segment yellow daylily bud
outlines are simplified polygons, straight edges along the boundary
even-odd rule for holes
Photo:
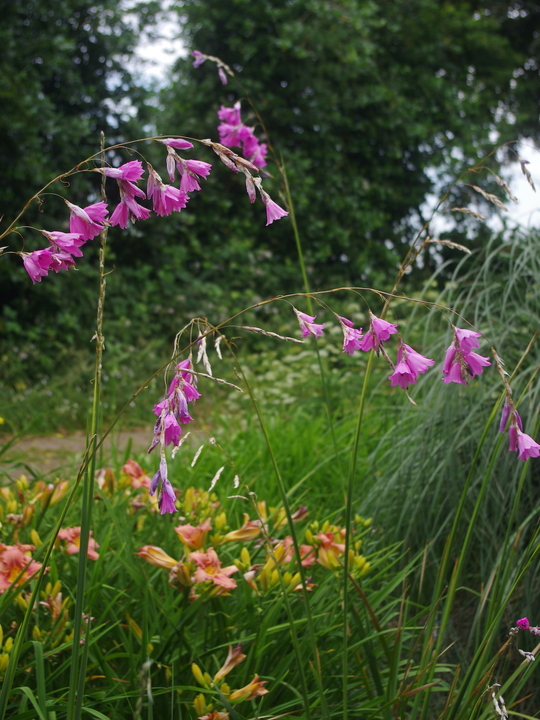
[[[147,515],[142,514],[137,517],[136,524],[136,529],[139,533],[143,530],[145,522],[146,522]]]
[[[196,712],[197,716],[205,715],[206,709],[206,703],[205,696],[201,693],[194,698],[193,706]]]
[[[30,536],[32,544],[37,548],[41,547],[42,543],[41,539],[38,533],[34,528],[30,532]]]
[[[353,549],[349,549],[348,556],[348,560],[347,567],[349,571],[353,569],[355,562],[355,554]]]
[[[313,533],[307,527],[304,534],[304,535],[306,542],[306,543],[311,545],[313,542]]]
[[[12,637],[9,637],[5,640],[4,645],[4,651],[8,653],[10,653],[13,647],[14,641]]]
[[[365,575],[369,572],[371,565],[372,564],[368,561],[366,561],[363,566],[360,572],[360,576],[364,576]]]
[[[286,587],[288,587],[292,579],[292,573],[291,573],[287,571],[283,575],[283,582]]]
[[[231,688],[230,687],[227,683],[223,683],[220,687],[220,692],[226,697],[224,698],[228,698],[231,692]]]
[[[15,514],[17,510],[18,506],[18,504],[16,500],[9,500],[6,504],[5,509],[8,514],[12,513]]]
[[[55,486],[51,496],[50,503],[51,506],[56,504],[60,502],[64,498],[67,493],[69,486],[69,482],[65,480],[62,480]]]
[[[1,653],[3,654],[0,654],[0,675],[4,675],[9,663],[9,655],[5,653]]]
[[[20,594],[16,596],[15,601],[21,610],[25,612],[27,610],[28,604],[26,600],[22,594]]]
[[[37,641],[41,640],[41,632],[37,626],[34,626],[32,629],[32,638]]]
[[[247,567],[251,566],[251,559],[250,554],[247,548],[243,547],[240,554],[241,560]]]
[[[273,587],[279,583],[279,574],[277,570],[278,569],[276,569],[272,571],[270,579],[270,587]]]
[[[261,587],[263,591],[267,591],[269,588],[269,573],[267,569],[263,568],[260,573],[258,579],[260,583]]]
[[[359,540],[354,543],[354,547],[356,551],[357,552],[359,552],[361,549],[363,544],[363,540]]]
[[[147,651],[148,655],[151,655],[153,653],[154,649],[154,647],[152,643],[148,643],[147,646]]]
[[[131,617],[129,613],[126,613],[126,618],[129,626],[131,630],[140,643],[141,639],[142,641],[143,634],[142,630],[135,620]]]
[[[50,593],[53,597],[55,597],[61,592],[62,588],[62,584],[60,580],[57,580],[53,586]]]
[[[220,531],[224,530],[227,524],[227,517],[225,512],[220,512],[214,519],[214,525],[217,531],[222,532]]]
[[[195,679],[198,683],[204,687],[211,687],[206,682],[205,678],[201,670],[197,664],[193,663],[191,667],[192,673]]]
[[[32,519],[33,515],[35,511],[35,506],[31,505],[27,505],[23,508],[22,519],[23,526],[28,526]]]
[[[322,529],[321,527],[321,532],[327,532],[330,526],[330,524],[328,520],[326,520],[323,524]]]
[[[184,495],[183,506],[184,510],[187,514],[191,513],[195,499],[195,490],[192,486],[185,491]]]
[[[259,516],[265,520],[267,519],[267,514],[266,501],[258,501],[256,507],[257,505],[257,511]]]
[[[27,478],[23,473],[17,480],[15,484],[17,488],[18,489],[22,491],[26,490],[29,486],[29,483]]]
[[[5,487],[0,488],[0,497],[6,502],[10,500],[13,496],[11,490],[7,487],[3,486]]]
[[[294,589],[300,584],[301,580],[301,574],[298,572],[293,575],[289,584],[288,584],[290,589]]]

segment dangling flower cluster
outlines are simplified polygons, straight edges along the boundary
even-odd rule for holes
[[[221,143],[215,143],[207,139],[200,141],[211,147],[225,165],[234,172],[243,172],[246,178],[246,191],[251,203],[256,202],[256,191],[258,190],[262,201],[266,208],[266,212],[267,226],[276,220],[288,215],[289,213],[281,208],[278,204],[274,202],[262,186],[262,179],[259,177],[253,177],[251,172],[259,172],[259,168],[250,161],[238,155]]]
[[[534,636],[540,636],[540,627],[531,625],[527,617],[524,617],[518,620],[517,620],[516,624],[519,629],[524,630],[531,632]]]
[[[525,461],[530,458],[540,456],[540,445],[533,440],[533,438],[523,432],[523,426],[522,421],[518,413],[513,404],[511,396],[507,389],[507,394],[500,421],[499,432],[504,433],[508,425],[509,446],[509,450],[513,452],[518,451],[518,459]]]
[[[227,147],[241,147],[244,157],[251,161],[256,167],[260,169],[264,168],[267,164],[265,157],[267,153],[267,145],[259,142],[252,127],[246,125],[242,122],[241,115],[241,104],[238,100],[232,108],[222,106],[218,112],[218,117],[222,122],[218,126],[218,130],[220,138],[220,142]]]
[[[218,58],[214,56],[208,55],[194,49],[191,54],[195,59],[193,62],[193,67],[197,68],[207,60],[211,61],[217,65],[219,78],[224,86],[228,83],[227,74],[233,78],[234,74],[230,67]]]
[[[154,428],[154,436],[148,451],[149,454],[159,443],[161,447],[161,456],[160,465],[152,480],[150,487],[150,495],[154,494],[160,484],[161,490],[158,502],[161,514],[175,512],[176,495],[167,477],[167,464],[165,454],[165,446],[172,445],[177,448],[180,444],[181,426],[192,421],[188,408],[188,403],[197,400],[200,396],[196,386],[196,375],[191,373],[192,367],[191,359],[188,359],[179,363],[175,369],[175,374],[170,384],[166,398],[154,406],[154,412],[157,416]]]
[[[74,257],[82,257],[81,246],[98,235],[108,224],[106,219],[107,213],[106,203],[101,202],[82,208],[65,200],[70,212],[70,232],[52,231],[52,232],[41,230],[41,233],[51,242],[49,247],[29,253],[21,252],[24,266],[33,283],[40,282],[52,269],[57,273],[61,270],[66,270],[75,265]]]
[[[479,347],[479,339],[482,334],[466,329],[454,328],[454,340],[447,350],[442,368],[443,378],[444,383],[449,383],[453,382],[466,385],[471,377],[482,374],[483,367],[491,365],[490,361],[486,358],[472,351]]]
[[[96,168],[95,171],[117,180],[120,193],[120,202],[112,214],[109,220],[109,225],[114,226],[118,225],[124,230],[127,226],[130,217],[132,221],[149,219],[150,211],[136,202],[135,197],[145,198],[146,196],[143,190],[136,186],[136,182],[141,179],[144,173],[142,162],[138,160],[134,160],[123,165],[117,168]]]
[[[152,211],[137,202],[137,198],[152,200],[152,210],[159,216],[166,216],[185,208],[189,200],[188,193],[201,190],[200,179],[207,179],[211,169],[210,163],[182,158],[177,151],[194,148],[191,142],[178,138],[166,138],[158,140],[167,148],[166,168],[172,184],[177,170],[180,176],[179,187],[166,184],[151,165],[147,163],[148,177],[146,193],[137,184],[144,174],[143,162],[134,160],[117,167],[92,168],[94,171],[117,181],[120,197],[120,201],[108,219],[107,203],[102,201],[83,208],[65,200],[70,213],[69,232],[40,230],[50,243],[49,247],[32,252],[20,252],[25,269],[34,283],[39,282],[52,270],[58,272],[75,266],[75,258],[83,255],[81,248],[86,242],[93,239],[109,226],[118,226],[125,230],[129,221],[147,220]],[[263,188],[260,177],[253,177],[265,163],[266,146],[258,143],[251,129],[247,128],[243,132],[245,152],[253,156],[253,162],[237,155],[224,145],[207,140],[201,141],[211,147],[225,164],[235,172],[242,171],[246,177],[246,187],[250,201],[255,202],[257,189],[266,208],[267,225],[288,214],[273,201]]]

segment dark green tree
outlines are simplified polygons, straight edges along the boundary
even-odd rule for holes
[[[167,94],[160,123],[164,131],[216,137],[216,109],[242,98],[245,114],[250,113],[249,96],[264,120],[270,139],[286,163],[300,226],[316,286],[326,286],[337,280],[355,282],[380,280],[393,269],[402,241],[407,241],[418,220],[422,203],[433,186],[433,169],[449,178],[493,148],[494,130],[503,141],[525,134],[537,137],[540,90],[538,71],[539,3],[440,2],[436,0],[269,0],[260,4],[244,0],[184,0],[178,4],[188,48],[218,56],[235,70],[240,84],[220,85],[215,66],[208,62],[194,70],[189,59],[179,63],[176,81]],[[218,241],[210,211],[202,215],[193,231],[200,244],[219,254],[217,243],[240,236],[259,252],[263,247],[271,252],[279,281],[286,279],[279,268],[294,259],[295,251],[291,233],[281,223],[264,230],[255,211],[243,201],[241,184],[224,175],[218,191],[228,188],[232,212],[210,191],[202,201],[220,212]],[[279,185],[276,179],[271,190],[277,194]],[[284,289],[279,282],[272,287],[277,292]]]

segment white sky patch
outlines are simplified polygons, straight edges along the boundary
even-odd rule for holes
[[[187,55],[187,49],[181,39],[181,26],[177,12],[171,9],[170,3],[164,1],[161,13],[161,17],[156,25],[150,26],[148,30],[140,28],[138,45],[136,46],[134,55],[129,64],[130,71],[146,85],[156,89],[164,87],[169,81],[172,67],[178,58]],[[128,10],[132,5],[131,0],[126,0],[123,4]]]
[[[519,203],[515,203],[502,191],[497,193],[508,209],[508,212],[500,210],[487,219],[486,223],[494,232],[501,232],[505,226],[527,229],[540,228],[540,151],[534,144],[532,140],[524,140],[519,147],[520,158],[531,161],[527,167],[531,175],[536,188],[535,193],[523,174],[520,165],[517,161],[503,168],[500,174],[508,183]],[[450,230],[455,226],[450,212],[435,218],[431,227],[439,234]],[[439,195],[429,194],[421,209],[423,217],[427,218],[439,200]],[[489,177],[487,173],[465,181],[482,187],[484,178]],[[437,182],[437,169],[428,169],[428,174],[443,191],[443,185]],[[482,212],[482,209],[472,201],[468,207],[475,212]],[[482,200],[479,194],[475,199],[476,193],[471,190],[472,199]]]

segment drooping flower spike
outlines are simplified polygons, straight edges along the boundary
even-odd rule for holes
[[[355,329],[353,321],[341,316],[337,316],[339,322],[343,332],[343,347],[342,351],[347,353],[352,356],[355,351],[361,349],[362,332],[362,328]]]
[[[370,329],[364,335],[359,348],[363,351],[375,350],[377,353],[381,348],[383,343],[389,339],[392,334],[396,334],[398,332],[397,325],[377,317],[370,312]]]
[[[313,335],[316,338],[322,336],[325,325],[323,324],[315,324],[316,316],[311,316],[299,311],[293,307],[293,309],[297,317],[303,338]]]
[[[66,200],[64,200],[70,211],[70,232],[79,234],[84,241],[88,241],[98,236],[107,224],[106,217],[108,213],[106,203],[102,201],[83,208],[73,204]]]
[[[443,378],[443,382],[448,383],[453,382],[466,385],[470,378],[482,374],[483,368],[491,365],[490,361],[486,358],[474,352],[472,348],[478,348],[481,334],[470,330],[454,328],[454,340],[447,350],[442,368]]]
[[[403,343],[400,338],[397,357],[397,363],[392,374],[389,378],[391,382],[391,386],[398,386],[405,390],[407,389],[409,384],[416,384],[419,375],[427,371],[430,366],[434,365],[434,360],[425,357],[409,346]]]
[[[252,127],[246,126],[242,121],[240,111],[241,104],[238,100],[232,108],[222,106],[218,112],[218,117],[222,121],[218,128],[221,143],[225,146],[230,148],[235,147],[241,147],[244,156],[260,169],[266,166],[267,145],[259,142]]]
[[[138,160],[135,160],[124,164],[117,168],[95,168],[95,171],[112,178],[116,179],[119,187],[120,195],[120,202],[113,212],[109,220],[111,226],[119,225],[124,230],[127,226],[130,217],[132,221],[149,219],[150,211],[136,202],[135,197],[145,198],[146,196],[143,190],[137,187],[136,182],[141,179],[144,172],[142,162]]]

